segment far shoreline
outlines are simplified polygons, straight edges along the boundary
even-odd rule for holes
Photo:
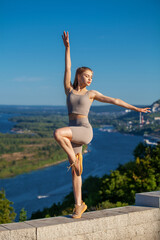
[[[69,166],[69,162],[68,159],[61,159],[63,160],[59,160],[59,161],[48,164],[46,164],[42,166],[32,170],[27,171],[29,172],[24,172],[17,174],[16,174],[12,176],[4,177],[0,177],[0,179],[4,179],[3,180],[14,178],[20,175],[32,173],[32,172],[44,169],[50,167],[60,164],[64,162],[67,162],[68,160],[68,164]],[[89,152],[87,149],[88,149],[88,145],[86,148],[86,149],[83,150],[83,155]]]

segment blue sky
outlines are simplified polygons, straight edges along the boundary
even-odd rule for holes
[[[128,1],[120,0],[108,0],[104,1],[100,0],[63,1],[35,0],[0,0],[0,64],[1,68],[0,75],[0,104],[37,105],[65,105],[65,96],[63,86],[64,64],[64,48],[61,36],[64,30],[69,31],[71,50],[72,72],[72,82],[77,67],[82,66],[87,66],[93,69],[94,74],[92,83],[88,90],[94,89],[108,96],[112,97],[119,98],[131,104],[150,104],[160,98],[160,1],[156,0],[132,0]],[[95,101],[95,104],[103,104]]]

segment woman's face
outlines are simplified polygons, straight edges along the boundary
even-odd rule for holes
[[[80,76],[79,79],[79,83],[82,87],[82,85],[85,86],[83,85],[87,86],[91,86],[90,85],[92,81],[93,72],[89,70],[84,71]]]

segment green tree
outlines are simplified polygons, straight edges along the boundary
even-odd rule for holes
[[[19,222],[22,222],[27,220],[27,210],[26,212],[24,208],[22,208],[19,215]]]
[[[16,216],[16,212],[15,214],[14,209],[12,206],[9,206],[13,204],[14,203],[10,201],[6,198],[5,194],[5,190],[4,192],[3,188],[0,192],[0,224],[6,223],[10,223],[13,222]]]
[[[102,179],[102,184],[99,193],[101,197],[101,201],[109,200],[110,202],[115,203],[120,200],[123,203],[134,204],[135,200],[135,193],[160,190],[160,144],[156,147],[147,146],[143,144],[139,144],[136,148],[134,152],[135,160],[119,166],[115,171],[111,171],[110,175],[105,175]]]
[[[89,211],[106,208],[117,207],[129,205],[135,203],[135,193],[160,190],[160,145],[155,147],[147,146],[141,142],[136,148],[134,152],[134,160],[119,166],[116,170],[110,172],[110,174],[107,174],[100,178],[91,176],[84,180],[83,187],[82,186],[83,194],[83,199],[87,205]],[[72,191],[64,199],[62,203],[54,204],[50,208],[46,208],[41,212],[40,210],[32,215],[31,219],[49,217],[68,214],[72,213],[74,205],[74,196]]]

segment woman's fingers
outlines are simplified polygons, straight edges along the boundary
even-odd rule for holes
[[[62,37],[63,41],[66,37],[66,34],[64,30]]]
[[[66,33],[64,30],[62,37],[65,47],[68,47],[69,45],[69,32],[67,31]]]
[[[64,30],[63,34],[63,38],[67,38],[65,39],[69,38],[69,34],[67,30],[67,34]]]
[[[150,109],[152,108],[140,108],[140,112],[145,112],[143,113],[147,112],[151,112]]]
[[[69,40],[69,36],[68,31],[66,35],[65,30],[62,36],[62,39],[66,41],[67,40]]]
[[[151,112],[150,109],[151,108],[145,108],[145,111],[150,112]]]

